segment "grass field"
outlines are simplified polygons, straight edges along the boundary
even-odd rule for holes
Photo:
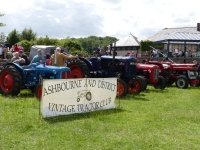
[[[88,113],[62,116],[45,119],[43,119],[39,113],[39,102],[32,94],[27,91],[22,91],[18,97],[6,97],[0,96],[0,149],[11,150],[23,150],[27,149],[40,150],[50,150],[54,149],[61,150],[132,150],[163,150],[176,150],[180,149],[187,150],[200,150],[200,88],[179,89],[174,86],[161,91],[162,90],[156,90],[152,87],[148,86],[147,90],[135,96],[133,95],[128,95],[122,99],[116,99],[116,109],[107,110]]]

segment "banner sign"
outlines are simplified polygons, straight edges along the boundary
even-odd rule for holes
[[[42,117],[48,117],[78,113],[82,113],[106,109],[115,108],[114,99],[115,101],[117,90],[117,78],[81,78],[77,79],[66,79],[44,80],[43,82],[41,106]]]

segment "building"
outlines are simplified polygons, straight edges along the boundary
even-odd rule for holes
[[[179,51],[183,51],[185,55],[183,56],[186,57],[189,52],[192,52],[192,55],[197,55],[200,50],[200,23],[197,23],[197,27],[190,27],[172,28],[165,28],[154,35],[146,39],[147,40],[153,41],[153,44],[164,44],[164,49],[166,50],[167,54],[169,57],[174,53],[175,49],[178,49]]]
[[[133,36],[130,32],[130,36],[129,34],[128,36],[117,41],[115,44],[113,42],[113,48],[115,47],[116,49],[115,50],[117,51],[117,55],[121,56],[125,56],[129,51],[131,53],[133,50],[136,55],[137,53],[140,48],[140,43],[135,36]]]

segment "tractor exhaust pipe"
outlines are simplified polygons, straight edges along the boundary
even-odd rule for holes
[[[57,49],[55,49],[54,54],[54,66],[57,66]]]

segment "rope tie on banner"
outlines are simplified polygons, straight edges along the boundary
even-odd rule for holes
[[[41,74],[39,74],[39,81],[38,86],[39,84],[43,85],[43,79]],[[42,99],[40,99],[39,102],[39,116],[41,115],[41,111],[40,113],[41,107],[41,103]],[[43,89],[42,88],[42,90],[43,90]]]
[[[118,73],[117,78],[117,96],[119,93],[118,88],[118,84],[120,77],[120,73]],[[120,108],[121,107],[120,102],[120,97],[117,97],[118,101],[118,105],[117,108]]]

